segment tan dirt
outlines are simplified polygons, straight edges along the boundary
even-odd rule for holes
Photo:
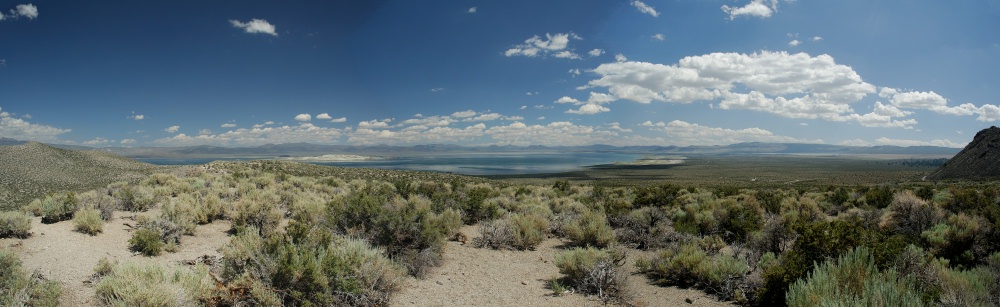
[[[603,302],[595,296],[571,293],[555,296],[547,283],[560,275],[553,263],[554,254],[564,249],[564,242],[556,238],[545,239],[534,251],[511,251],[472,247],[472,240],[478,235],[477,226],[464,226],[461,231],[469,237],[468,244],[447,241],[442,266],[433,269],[424,280],[408,277],[401,290],[393,296],[391,306],[604,306]],[[217,249],[229,243],[230,222],[221,221],[199,226],[195,236],[184,236],[179,250],[174,253],[166,252],[156,257],[147,257],[128,251],[128,244],[132,229],[124,224],[136,225],[130,217],[136,214],[151,216],[159,215],[157,209],[142,213],[117,212],[114,219],[106,224],[103,233],[93,236],[76,232],[71,221],[48,224],[41,223],[39,218],[34,218],[32,228],[33,235],[26,239],[0,239],[0,248],[12,249],[19,255],[27,271],[39,271],[47,278],[61,283],[64,291],[60,303],[65,306],[101,306],[94,296],[94,287],[89,283],[93,270],[101,258],[122,262],[179,265],[204,255],[222,257]],[[640,252],[631,251],[625,268],[631,273],[627,281],[632,292],[630,303],[640,306],[732,306],[727,302],[721,302],[701,291],[651,285],[645,277],[634,273],[634,256]]]
[[[548,285],[550,279],[561,276],[553,263],[554,254],[564,249],[564,242],[555,238],[546,239],[533,251],[508,251],[473,247],[472,239],[478,236],[478,226],[464,226],[461,231],[469,237],[468,244],[449,241],[445,250],[443,265],[433,269],[425,279],[408,278],[404,288],[392,298],[392,306],[604,306],[603,302],[595,296],[588,296],[577,293],[569,293],[555,297]],[[700,291],[673,287],[662,287],[649,284],[643,275],[631,274],[627,278],[628,288],[632,289],[632,298],[630,303],[641,306],[731,306],[732,304],[720,301]],[[630,273],[635,272],[633,255],[637,253],[632,251],[625,267]]]

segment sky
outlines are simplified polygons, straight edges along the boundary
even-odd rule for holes
[[[938,1],[692,0],[444,1],[0,1],[0,137],[97,147],[114,147],[210,145],[236,147],[299,142],[357,145],[455,144],[460,145],[721,145],[744,142],[814,143],[863,146],[965,146],[978,131],[1000,122],[1000,0]]]

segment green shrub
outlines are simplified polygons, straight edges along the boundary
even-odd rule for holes
[[[117,207],[124,211],[141,212],[146,211],[154,206],[156,202],[156,199],[152,188],[144,186],[137,186],[121,183],[111,184],[112,196],[119,201]]]
[[[598,249],[591,247],[575,248],[555,254],[554,264],[558,267],[561,274],[565,275],[566,282],[578,291],[585,293],[598,295],[603,301],[620,301],[626,299],[629,293],[626,282],[627,274],[620,268],[624,263],[625,255],[623,251],[615,249]]]
[[[91,235],[95,235],[103,231],[104,221],[101,216],[101,211],[97,209],[84,209],[77,212],[73,218],[73,222],[77,231]]]
[[[142,266],[130,263],[113,266],[97,283],[94,288],[96,296],[100,301],[109,306],[193,306],[210,297],[214,286],[213,282],[208,275],[208,270],[203,266],[196,267],[194,273],[182,268],[169,269],[156,265]]]
[[[479,228],[480,236],[475,239],[473,243],[479,247],[488,247],[496,249],[509,249],[522,250],[533,249],[545,239],[545,233],[548,227],[548,220],[544,218],[534,215],[511,214],[503,219],[490,221],[481,222]]]
[[[158,256],[161,252],[165,244],[161,239],[160,234],[152,230],[143,228],[136,231],[130,240],[129,239],[130,250],[141,253],[147,256]]]
[[[940,295],[937,303],[943,306],[994,306],[999,303],[997,300],[997,281],[997,276],[988,268],[984,266],[978,267],[968,270],[958,270],[946,268],[946,265],[940,265],[937,270],[940,283]]]
[[[896,194],[890,206],[890,227],[896,232],[908,237],[918,237],[925,230],[931,226],[940,222],[944,216],[944,212],[940,209],[915,195],[908,190]]]
[[[11,252],[0,248],[0,306],[59,306],[58,298],[61,294],[62,290],[58,282],[52,281],[48,281],[40,275],[36,274],[30,275],[23,271],[21,261]]]
[[[276,304],[292,306],[310,305],[317,306],[387,306],[390,295],[399,289],[405,270],[385,256],[381,249],[371,247],[361,240],[338,237],[320,227],[295,238],[262,238],[256,230],[246,229],[233,238],[230,244],[223,248],[224,275],[232,286],[251,288],[246,298],[233,298],[238,301],[253,302],[257,304]]]
[[[43,198],[40,202],[40,207],[36,210],[32,209],[32,211],[39,212],[43,223],[55,223],[57,222],[71,219],[78,208],[79,203],[74,193],[69,192],[62,195],[50,195]]]
[[[628,246],[640,249],[654,249],[663,247],[672,242],[685,240],[684,235],[676,232],[671,225],[671,221],[663,210],[657,207],[647,207],[649,206],[633,210],[619,221],[619,227],[616,231],[616,238],[618,242]]]
[[[14,237],[19,238],[27,238],[30,234],[31,225],[32,225],[31,217],[24,213],[16,211],[2,211],[0,214],[0,238]]]
[[[697,285],[700,280],[699,271],[704,262],[709,260],[709,255],[696,244],[692,242],[669,248],[658,251],[655,256],[650,259],[641,258],[636,261],[636,267],[655,283],[663,285],[674,285],[682,287],[689,287]]]
[[[826,261],[815,268],[806,279],[800,280],[791,285],[786,295],[786,299],[789,306],[923,306],[919,293],[915,291],[912,279],[901,276],[893,269],[882,271],[878,270],[873,257],[865,247],[859,247],[846,253],[835,260]]]
[[[605,247],[615,242],[615,235],[614,231],[608,223],[606,216],[602,212],[588,211],[563,225],[561,230],[571,242],[572,245],[579,246]]]

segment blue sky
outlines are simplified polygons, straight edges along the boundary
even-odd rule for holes
[[[964,146],[976,132],[1000,120],[1000,1],[810,1],[804,0],[590,1],[0,1],[0,137],[92,146],[174,146],[193,145],[250,146],[271,143],[307,142],[325,144],[588,145],[712,145],[745,142],[796,142],[859,145],[911,145]]]

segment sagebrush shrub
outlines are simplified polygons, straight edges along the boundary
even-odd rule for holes
[[[23,270],[21,262],[14,253],[0,248],[0,306],[59,306],[59,300],[62,290],[60,284],[54,281],[48,281],[41,276],[36,274],[29,274]]]
[[[74,213],[78,210],[79,203],[75,193],[69,192],[61,195],[50,195],[43,198],[40,202],[40,207],[37,211],[42,218],[42,222],[47,223],[53,223],[71,219]]]
[[[588,211],[562,225],[562,231],[571,242],[571,245],[582,246],[605,247],[615,242],[615,232],[608,223],[606,216],[602,212]]]
[[[900,276],[894,268],[882,271],[877,268],[873,257],[865,247],[858,247],[833,260],[826,261],[816,267],[807,278],[796,281],[789,288],[786,294],[786,300],[789,306],[922,306],[923,304],[911,278]]]
[[[207,267],[199,266],[192,272],[182,268],[166,268],[156,265],[142,266],[130,263],[111,266],[110,272],[106,273],[94,287],[95,295],[100,301],[109,306],[191,306],[198,305],[211,296],[214,286],[213,282],[208,276]]]
[[[623,251],[616,249],[599,249],[591,247],[575,248],[555,254],[554,264],[559,268],[560,273],[564,275],[567,283],[577,290],[585,293],[598,295],[603,300],[625,300],[629,294],[626,282],[627,275],[621,267],[624,263],[625,255]]]
[[[91,235],[95,235],[103,231],[104,221],[101,216],[101,211],[97,209],[84,209],[77,212],[73,218],[73,222],[77,231]]]
[[[31,222],[31,217],[24,213],[16,211],[2,211],[0,214],[0,238],[14,237],[19,238],[26,238],[30,236]]]
[[[162,253],[165,243],[160,239],[160,234],[152,230],[143,228],[135,231],[131,239],[129,240],[130,250],[141,253],[147,256],[157,256]]]
[[[481,235],[474,240],[474,244],[479,247],[488,247],[496,249],[509,249],[522,250],[533,249],[546,238],[546,231],[548,227],[548,220],[542,217],[531,214],[511,214],[502,219],[481,222],[479,226],[479,234]]]

